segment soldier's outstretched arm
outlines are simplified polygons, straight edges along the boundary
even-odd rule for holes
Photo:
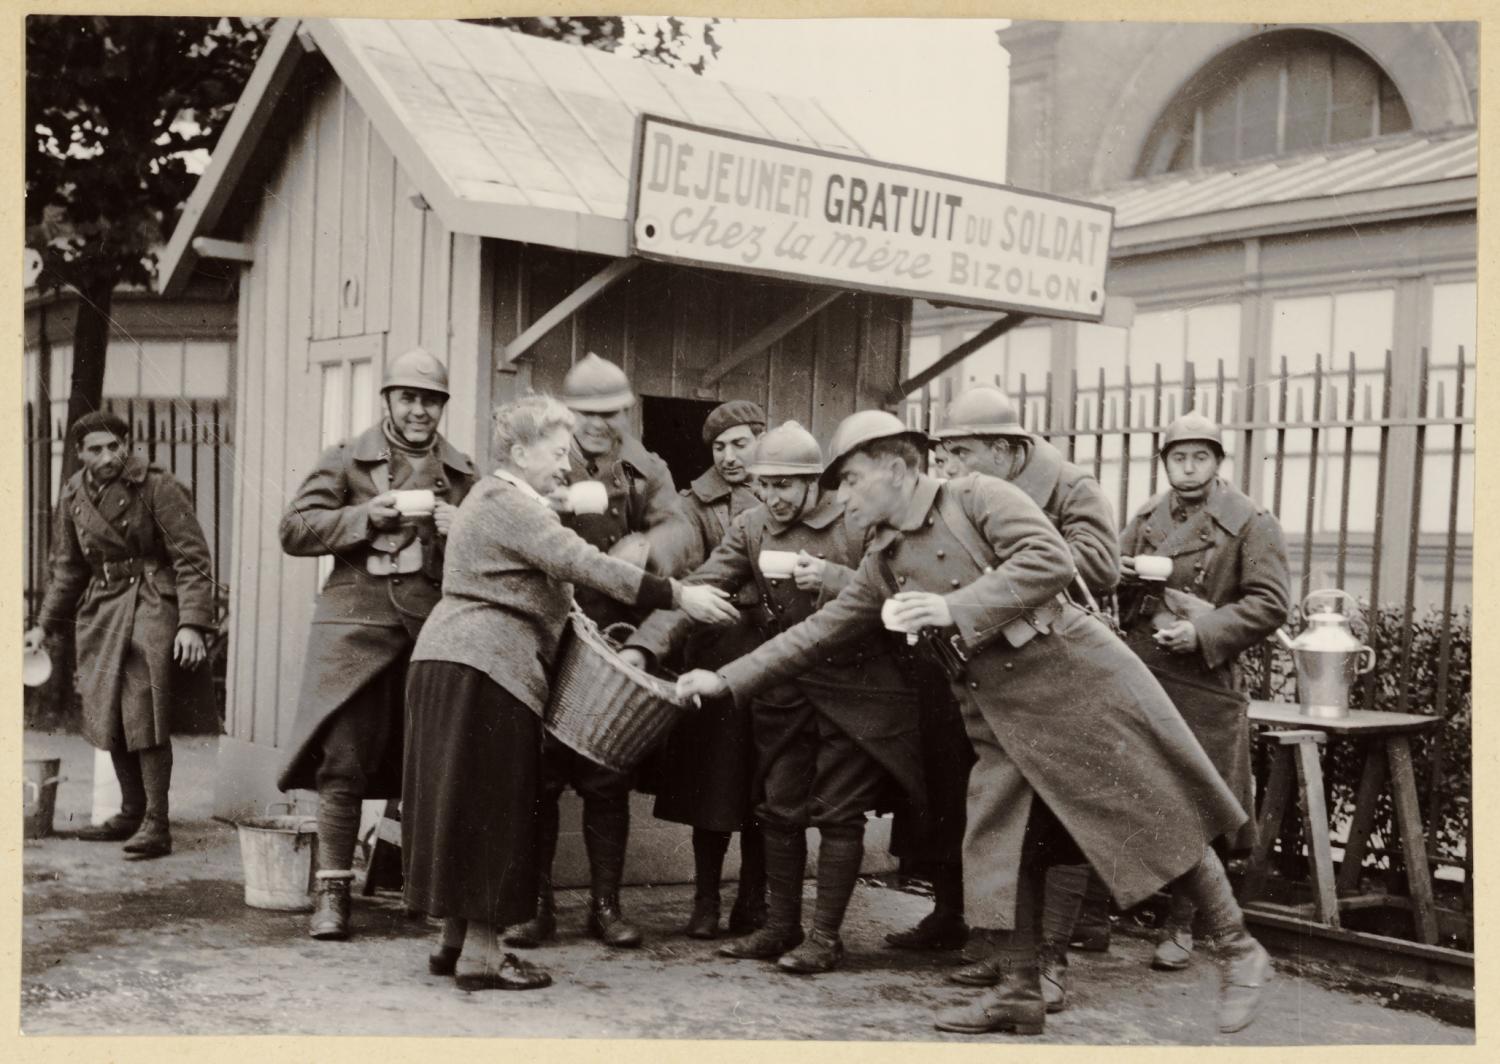
[[[840,594],[805,620],[777,636],[750,653],[718,670],[737,702],[743,703],[760,690],[806,671],[825,653],[828,646],[852,640],[880,626],[880,614],[886,594],[885,581],[873,556],[867,555],[860,568]]]
[[[736,519],[731,525],[723,540],[704,562],[681,581],[689,585],[703,584],[718,587],[732,595],[753,578],[743,519]],[[640,650],[659,661],[665,659],[680,645],[695,624],[679,610],[657,610],[648,617],[626,643],[626,647]]]
[[[73,494],[65,489],[56,508],[47,589],[36,624],[49,634],[57,631],[63,624],[70,623],[91,577],[91,572],[83,553],[72,517]]]

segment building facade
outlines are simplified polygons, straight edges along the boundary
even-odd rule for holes
[[[924,396],[930,410],[965,382],[990,381],[1027,396],[1028,426],[1066,441],[1076,460],[1096,468],[1124,520],[1157,490],[1152,431],[1190,404],[1232,425],[1229,475],[1277,513],[1288,533],[1302,590],[1333,585],[1399,602],[1413,567],[1416,606],[1468,602],[1472,532],[1473,408],[1476,314],[1477,26],[1469,23],[1306,25],[1016,22],[1000,36],[1012,59],[1008,172],[1012,184],[1111,205],[1117,214],[1107,291],[1111,300],[1134,302],[1133,324],[1121,328],[1061,322],[1022,325],[961,361]],[[919,371],[994,320],[996,315],[916,304],[910,368]]]

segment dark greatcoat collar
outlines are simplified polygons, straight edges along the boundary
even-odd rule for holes
[[[905,510],[876,530],[867,545],[867,550],[883,549],[899,538],[900,534],[918,529],[925,524],[934,505],[939,491],[943,488],[944,482],[925,474],[918,474],[916,487]],[[957,478],[947,483],[955,484],[966,478]]]
[[[734,490],[734,486],[725,481],[716,466],[711,466],[690,483],[690,490],[699,501],[706,505],[728,501]]]
[[[389,459],[389,446],[382,425],[378,423],[363,431],[352,443],[352,459],[359,462],[374,463]],[[449,468],[472,476],[477,472],[470,459],[451,445],[442,434],[436,434],[435,451],[444,465]]]
[[[837,498],[835,493],[821,492],[817,502],[811,511],[801,513],[793,521],[784,523],[776,520],[767,509],[765,525],[771,535],[780,535],[791,528],[801,525],[817,530],[822,530],[843,516],[844,508]]]
[[[1061,453],[1047,441],[1033,437],[1026,465],[1010,482],[1026,494],[1041,508],[1045,508],[1055,492],[1063,470],[1064,460]]]
[[[1205,518],[1210,519],[1231,536],[1237,536],[1258,510],[1255,502],[1219,477],[1214,492],[1199,511],[1183,523],[1188,527]],[[1171,488],[1151,499],[1137,515],[1143,521],[1142,534],[1144,540],[1157,548],[1183,527],[1174,522],[1171,515]]]

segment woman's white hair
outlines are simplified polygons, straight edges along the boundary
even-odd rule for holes
[[[576,416],[557,399],[545,394],[530,394],[496,407],[493,417],[493,454],[496,460],[509,466],[512,446],[529,446],[560,427],[571,431],[576,425]]]

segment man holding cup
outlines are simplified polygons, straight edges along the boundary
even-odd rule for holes
[[[894,783],[918,809],[924,800],[914,696],[880,638],[873,633],[823,655],[806,671],[760,695],[746,705],[752,718],[761,796],[755,812],[764,838],[771,901],[765,926],[719,951],[733,958],[775,960],[780,970],[796,974],[824,973],[839,966],[844,952],[839,930],[862,863],[865,811],[889,804]],[[732,594],[755,588],[759,604],[753,613],[762,640],[789,628],[833,599],[851,579],[863,551],[863,533],[846,525],[841,504],[817,485],[823,465],[819,443],[797,422],[788,422],[762,435],[748,466],[764,504],[736,517],[721,544],[684,583],[710,585]],[[664,611],[652,614],[623,651],[644,668],[646,655],[663,660],[692,627],[684,613]],[[803,938],[802,883],[807,858],[806,829],[819,828],[816,907],[811,934]]]
[[[562,514],[563,522],[596,548],[664,577],[678,576],[696,562],[700,549],[665,461],[645,448],[631,431],[631,411],[637,399],[622,368],[590,352],[570,369],[563,382],[560,399],[576,416],[568,478],[571,492],[580,482],[601,482],[606,496],[604,507],[575,508]],[[583,801],[584,840],[590,868],[589,933],[612,947],[631,948],[642,944],[640,932],[623,917],[619,895],[629,834],[631,774],[607,770],[545,733],[537,803],[537,917],[508,931],[505,944],[531,949],[557,933],[551,873],[560,829],[558,803],[564,790],[572,786]],[[581,587],[574,590],[578,607],[602,628],[639,616],[609,597]]]
[[[678,694],[746,698],[812,668],[830,653],[879,628],[886,599],[895,598],[894,624],[947,647],[944,669],[978,759],[970,775],[963,855],[967,909],[987,925],[1005,930],[990,961],[1001,974],[1001,984],[984,998],[938,1015],[937,1028],[962,1033],[1041,1033],[1046,1018],[1037,957],[1039,873],[1050,864],[1089,861],[1123,906],[1137,904],[1171,881],[1181,880],[1210,921],[1221,960],[1218,1027],[1227,1034],[1252,1022],[1271,968],[1267,953],[1248,933],[1221,862],[1207,842],[1247,819],[1150,671],[1102,623],[1063,597],[1076,572],[1065,542],[1034,501],[1006,481],[974,475],[942,483],[919,470],[927,440],[888,412],[871,410],[852,414],[838,427],[822,482],[826,491],[837,485],[847,520],[875,530],[854,576],[833,601],[748,655],[714,672],[698,670],[679,678]]]
[[[1126,580],[1120,593],[1125,639],[1161,682],[1232,791],[1248,809],[1251,798],[1248,698],[1234,686],[1233,663],[1241,653],[1270,636],[1287,620],[1290,604],[1290,575],[1283,533],[1275,517],[1217,475],[1224,456],[1221,427],[1202,415],[1190,413],[1175,420],[1164,434],[1160,456],[1171,488],[1150,500],[1131,520],[1121,539]],[[1151,964],[1161,970],[1187,968],[1193,952],[1193,899],[1174,888],[1167,923]],[[1253,822],[1227,841],[1216,840],[1222,855],[1253,846]]]
[[[334,564],[317,600],[304,667],[292,750],[277,780],[280,790],[315,789],[319,795],[316,904],[308,932],[315,939],[340,940],[348,937],[353,857],[363,798],[400,798],[405,672],[418,632],[441,596],[443,545],[456,510],[477,476],[472,462],[436,431],[449,395],[446,367],[424,349],[416,348],[389,361],[380,387],[384,414],[379,423],[325,451],[290,502],[278,529],[283,550],[292,556],[331,556]]]
[[[961,392],[949,405],[934,436],[962,472],[997,477],[1021,489],[1038,505],[1067,543],[1080,579],[1090,596],[1104,597],[1113,592],[1120,579],[1118,537],[1112,509],[1099,482],[1082,468],[1067,461],[1054,446],[1024,429],[1012,400],[998,387],[977,384]],[[1071,941],[1099,952],[1108,948],[1110,932],[1108,892],[1085,864],[1052,867],[1047,873],[1041,949],[1043,990],[1050,1010],[1059,1011],[1066,1006],[1067,951]],[[895,945],[916,949],[929,944],[943,924],[942,916],[952,912],[953,896],[962,901],[961,877],[956,892],[950,882],[959,875],[956,867],[940,862],[935,878],[935,913],[911,931],[887,937]],[[951,972],[949,979],[966,985],[992,985],[999,976],[981,962]],[[962,822],[962,791],[956,794],[956,816]],[[950,718],[961,731],[956,708],[950,707]],[[949,861],[957,862],[956,848]]]
[[[732,699],[719,699],[682,718],[642,771],[642,788],[655,790],[654,817],[692,827],[695,895],[685,932],[690,938],[711,939],[719,933],[723,864],[733,833],[739,832],[741,857],[737,894],[728,919],[729,933],[744,934],[763,926],[766,916],[764,847],[752,811],[753,749],[749,708],[736,706]],[[697,532],[700,559],[711,555],[738,516],[758,505],[747,465],[767,424],[761,405],[749,400],[731,400],[714,407],[703,424],[702,438],[712,457],[712,465],[681,492],[686,512]],[[761,640],[756,628],[743,622],[695,631],[685,641],[680,660],[694,667],[714,668],[753,648]],[[752,585],[745,587],[736,602],[742,612],[756,607],[759,599]]]
[[[23,637],[27,651],[40,649],[45,636],[73,624],[83,733],[94,747],[109,751],[123,799],[118,814],[77,833],[85,841],[122,841],[127,860],[163,857],[172,851],[167,802],[173,761],[170,737],[174,706],[189,698],[212,698],[204,635],[213,629],[215,605],[210,551],[187,491],[167,472],[130,453],[130,428],[121,416],[101,411],[82,416],[70,429],[82,468],[64,485],[58,501],[47,591],[36,626]]]

